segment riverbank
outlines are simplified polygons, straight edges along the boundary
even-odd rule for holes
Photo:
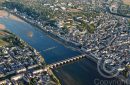
[[[8,84],[8,82],[5,82],[1,83],[2,81],[7,80],[12,84],[14,84],[13,79],[14,78],[18,76],[20,77],[19,78],[15,80],[16,85],[18,83],[19,79],[21,83],[19,84],[23,83],[24,81],[24,84],[28,84],[32,81],[29,79],[33,79],[35,77],[49,77],[49,79],[47,79],[47,81],[43,79],[40,81],[47,83],[53,83],[50,85],[61,85],[57,79],[55,77],[50,71],[45,71],[46,66],[45,61],[43,58],[34,48],[24,41],[19,37],[7,29],[3,29],[5,30],[0,30],[0,33],[1,41],[5,42],[3,43],[8,43],[8,45],[4,45],[0,44],[0,49],[3,50],[3,49],[7,52],[1,52],[1,60],[0,62],[2,67],[3,63],[5,65],[7,65],[10,67],[4,66],[1,68],[1,72],[2,76],[0,76],[0,83],[3,84]],[[20,79],[24,78],[26,76],[26,79],[28,79],[28,81],[21,80]],[[5,58],[3,57],[7,56],[8,53],[8,58],[5,59]],[[28,76],[26,75],[32,74],[32,76]],[[39,83],[40,83],[38,79],[36,82]],[[22,74],[23,76],[19,76],[20,73],[20,75]],[[7,70],[3,70],[3,69],[7,69]],[[31,61],[31,62],[29,61],[30,59]],[[12,67],[16,66],[15,67],[15,68]],[[9,68],[11,70],[8,70]],[[40,72],[37,71],[41,70],[40,71]],[[6,60],[5,62],[4,59]],[[15,52],[14,50],[15,48]],[[6,63],[7,62],[9,63]],[[17,65],[14,65],[15,64]]]
[[[31,24],[31,25],[36,27],[42,31],[49,37],[59,43],[66,47],[71,49],[75,51],[75,50],[83,54],[87,54],[88,59],[92,60],[93,62],[97,63],[98,60],[99,59],[94,56],[92,58],[92,55],[83,51],[84,50],[81,50],[79,45],[76,45],[76,44],[69,41],[67,41],[59,36],[51,32],[44,29],[45,28],[41,26],[36,23],[31,21],[30,19],[30,21],[26,18],[25,18],[14,12],[10,11],[7,9],[2,9],[8,12],[9,13],[10,13],[19,18],[30,24]],[[88,54],[89,54],[89,55],[88,56]]]
[[[22,39],[28,43],[33,47],[39,51],[42,55],[48,64],[52,64],[50,63],[54,62],[68,58],[71,56],[75,56],[75,52],[77,55],[77,51],[73,52],[72,50],[65,47],[57,42],[53,40],[49,37],[43,32],[37,28],[36,27],[24,22],[20,22],[15,20],[9,19],[11,18],[4,17],[4,18],[0,20],[0,23],[4,24],[9,30],[17,35]],[[93,85],[94,79],[102,79],[102,77],[97,71],[96,64],[92,62],[92,61],[88,59],[84,59],[84,60],[72,64],[66,65],[58,69],[55,69],[56,73],[53,71],[54,73],[58,78],[63,85],[86,85],[86,82],[89,85]],[[47,52],[44,52],[42,51],[48,48],[53,47],[53,46],[57,46],[58,47],[54,49],[56,50],[52,50]],[[33,33],[33,37],[28,37],[27,33],[31,31]]]
[[[44,56],[40,56],[42,55],[34,48],[20,38],[19,37],[8,30],[6,28],[7,31],[14,35],[25,45],[29,46],[29,48],[37,54],[40,60],[39,65],[43,66],[47,66],[47,65],[43,57]],[[61,83],[60,82],[54,74],[50,68],[47,72],[51,78],[57,85],[61,85]],[[44,70],[44,67],[43,68]]]
[[[78,48],[75,44],[71,43],[73,44],[69,44],[69,43],[58,36],[54,34],[47,31],[37,24],[35,23],[33,23],[27,19],[24,18],[19,15],[18,15],[14,13],[10,12],[10,13],[15,15],[23,20],[28,23],[38,28],[48,35],[49,36],[51,36],[49,37],[56,41],[60,43],[65,46],[67,45],[68,48],[68,45],[71,49],[74,48],[74,49],[78,49],[78,51],[80,51],[81,53],[81,51],[80,48]],[[92,56],[92,54],[87,53],[85,54],[88,54],[89,59],[88,57],[88,59],[96,63],[98,62],[98,57],[97,59],[94,55]],[[86,53],[84,52],[82,52],[82,53]],[[89,56],[90,54],[91,56]],[[73,45],[74,45],[74,46],[73,47]],[[118,78],[117,77],[117,79],[118,79]]]
[[[66,47],[69,48],[76,50],[79,49],[77,50],[81,52],[79,53],[85,53],[81,51],[81,49],[76,46],[71,44],[71,45],[68,43],[63,43],[66,42],[62,39],[61,39],[57,36],[48,32],[45,30],[44,30],[40,27],[30,21],[27,20],[22,17],[21,16],[14,13],[10,12],[7,10],[6,11],[8,12],[18,17],[28,23],[31,24],[31,25],[36,27],[43,31],[43,32],[47,34],[47,36],[48,36],[52,39],[58,42],[59,43],[60,43]],[[92,56],[88,55],[88,53],[86,53],[88,57],[87,59],[95,63],[95,66],[98,60],[94,57],[90,57]],[[56,77],[55,76],[55,78],[56,78]]]
[[[31,50],[36,53],[35,53],[39,58],[40,59],[40,62],[38,64],[41,65],[41,67],[43,67],[44,70],[44,66],[48,65],[45,63],[45,60],[44,60],[43,56],[40,55],[40,53],[26,42],[23,41],[21,38],[18,37],[17,35],[14,34],[8,30],[6,29],[6,26],[4,24],[0,24],[0,30],[5,30],[19,39],[21,43],[23,43],[23,45],[25,45],[28,46],[30,49]],[[57,85],[61,85],[60,81],[56,78],[56,76],[53,74],[53,72],[51,71],[51,69],[49,69],[49,71],[46,72],[49,74],[52,80],[55,82]],[[5,11],[2,13],[2,10],[0,10],[0,15],[2,19],[3,17],[7,17],[8,16],[8,13],[6,13],[7,11]],[[8,18],[15,19],[15,20],[17,19],[20,20],[20,19],[18,19],[18,17],[15,17],[15,16],[11,15],[11,17]],[[2,14],[1,13],[2,13]],[[5,14],[4,13],[5,13]]]
[[[55,34],[44,29],[45,28],[32,21],[27,19],[28,18],[25,18],[16,13],[11,11],[7,9],[2,9],[14,15],[28,23],[32,25],[33,26],[37,27],[38,28],[48,35],[49,37],[63,45],[69,48],[77,50],[81,52],[83,52],[79,49],[79,45],[77,45],[71,42],[67,41],[59,36]]]
[[[0,24],[0,30],[4,30],[5,28],[6,27],[2,24]]]

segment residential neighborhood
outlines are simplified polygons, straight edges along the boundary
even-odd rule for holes
[[[10,13],[18,17],[28,23],[36,27],[37,27],[51,37],[64,45],[67,45],[80,52],[90,56],[90,60],[92,58],[96,60],[104,60],[107,68],[112,70],[114,72],[119,72],[118,78],[120,77],[124,80],[125,78],[129,80],[130,76],[130,39],[130,6],[127,0],[73,0],[67,1],[69,0],[31,0],[33,1],[23,0],[20,1],[16,0],[6,0],[1,3],[1,9],[5,10]],[[44,66],[45,62],[41,61],[40,55],[32,48],[26,44],[20,43],[23,41],[16,37],[14,38],[2,38],[7,42],[13,43],[9,48],[7,44],[7,46],[1,47],[0,52],[1,50],[0,69],[0,73],[1,79],[6,79],[7,77],[11,78],[0,82],[16,83],[20,81],[28,82],[31,80],[32,82],[46,84],[46,85],[55,84],[51,79],[50,74],[45,70],[46,66]],[[15,74],[16,73],[19,75],[11,76],[9,75]],[[55,50],[56,46],[53,46]],[[100,68],[103,68],[102,64]],[[112,76],[115,73],[111,73]],[[52,51],[55,55],[56,53]],[[6,65],[4,64],[6,61]],[[37,82],[34,80],[38,80]]]
[[[7,85],[27,85],[25,84],[34,85],[38,84],[51,85],[56,85],[56,83],[53,79],[52,76],[53,75],[47,72],[45,62],[43,58],[37,51],[22,40],[15,35],[6,30],[0,30],[0,49],[0,85],[6,84]]]

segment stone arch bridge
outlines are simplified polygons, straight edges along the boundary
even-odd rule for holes
[[[73,57],[63,60],[53,63],[49,65],[47,65],[47,68],[54,69],[60,67],[64,65],[78,61],[82,59],[84,59],[88,57],[84,54],[83,54],[81,55],[80,55]]]

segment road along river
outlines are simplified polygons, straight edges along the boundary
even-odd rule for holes
[[[49,37],[48,36],[48,35],[36,27],[35,27],[12,15],[8,15],[8,13],[4,11],[3,11],[1,15],[0,16],[0,22],[1,26],[3,26],[18,36],[38,51],[39,51],[42,56],[44,56],[44,58],[47,64],[49,64],[75,56],[80,54],[80,52],[76,51],[66,47],[63,45],[59,43],[53,39]],[[53,71],[55,74],[59,79],[63,85],[105,85],[117,85],[115,84],[105,84],[107,83],[101,84],[105,79],[105,81],[112,82],[112,80],[108,80],[105,78],[104,78],[98,73],[96,65],[93,61],[86,59],[85,59],[78,62],[61,67],[54,70]]]

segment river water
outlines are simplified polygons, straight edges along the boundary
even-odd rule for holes
[[[14,19],[15,18],[4,17],[0,17],[0,24],[1,24],[5,25],[6,28],[18,36],[34,48],[38,51],[40,52],[40,53],[44,58],[47,64],[50,64],[58,61],[61,60],[75,56],[81,54],[77,51],[75,51],[69,48],[68,48],[61,44],[51,38],[46,34],[42,31],[36,27],[33,26],[23,21],[16,18]],[[98,83],[101,81],[98,81],[94,84],[94,81],[98,79],[98,80],[102,80],[106,79],[101,76],[100,75],[97,70],[96,65],[95,63],[87,59],[85,59],[78,62],[76,62],[72,64],[66,65],[57,69],[56,69],[53,71],[55,74],[59,79],[63,85],[101,85]]]

